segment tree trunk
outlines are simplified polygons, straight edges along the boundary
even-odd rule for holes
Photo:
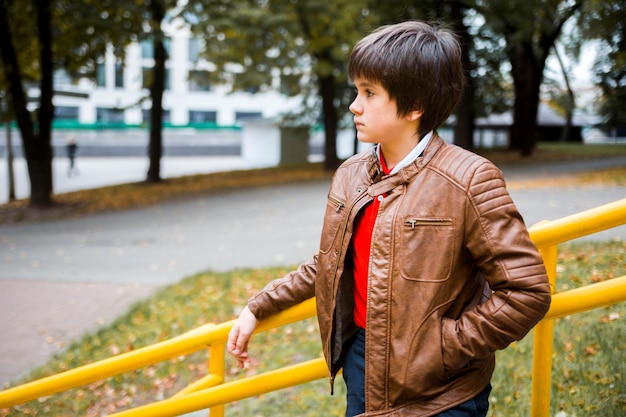
[[[6,134],[7,164],[8,186],[8,201],[12,201],[16,200],[14,173],[13,167],[14,163],[12,144],[12,134],[11,121],[9,117],[7,117],[6,122]]]
[[[559,140],[561,142],[567,142],[572,134],[573,117],[573,113],[576,106],[576,102],[575,95],[570,83],[568,71],[567,70],[559,52],[557,45],[554,45],[554,49],[555,55],[559,63],[566,87],[567,93],[567,98],[565,106],[566,114],[566,123],[561,132]]]
[[[515,94],[513,124],[511,129],[509,149],[520,151],[522,156],[531,156],[534,150],[537,142],[537,118],[539,98],[539,90],[541,79],[541,71],[538,67],[531,42],[524,42],[517,45],[511,60]]]
[[[454,143],[466,149],[474,149],[473,140],[475,125],[475,114],[473,106],[473,101],[475,94],[475,83],[471,75],[472,64],[469,52],[473,42],[472,38],[463,22],[464,9],[458,2],[452,2],[451,17],[454,23],[455,31],[461,38],[462,56],[461,56],[466,75],[466,85],[462,96],[456,110],[456,123],[454,131]]]
[[[163,115],[162,100],[165,87],[165,69],[166,53],[164,45],[164,35],[160,27],[160,25],[165,15],[164,5],[158,0],[152,0],[151,5],[152,17],[154,26],[153,31],[154,60],[153,77],[152,84],[150,90],[152,106],[151,109],[150,128],[149,151],[149,159],[150,163],[146,181],[150,183],[158,182],[161,180],[160,173],[160,163],[162,155],[162,123]]]
[[[549,53],[560,33],[565,22],[582,6],[582,2],[576,2],[562,12],[556,11],[556,4],[549,12],[555,17],[552,24],[542,23],[537,43],[533,44],[532,40],[520,41],[510,52],[509,58],[512,66],[512,74],[514,82],[515,97],[513,126],[512,127],[510,148],[521,152],[522,157],[532,155],[538,140],[537,118],[539,105],[540,88],[543,78],[543,73]],[[515,36],[515,32],[510,32],[507,37],[507,43],[512,44],[512,40]]]
[[[40,96],[40,105],[38,114],[39,140],[42,151],[42,196],[46,200],[45,204],[50,203],[53,190],[52,165],[52,161],[53,157],[51,144],[52,128],[52,122],[54,117],[53,94],[53,68],[52,45],[52,37],[51,22],[52,18],[51,9],[51,0],[39,0],[35,3],[38,5],[37,13],[38,21],[38,36],[41,49],[41,73]]]
[[[31,193],[30,204],[34,206],[47,206],[51,204],[52,182],[51,124],[53,116],[52,93],[53,82],[52,75],[52,60],[50,18],[50,0],[43,0],[35,3],[37,10],[37,25],[41,51],[40,60],[40,65],[42,69],[40,108],[38,115],[38,127],[36,132],[30,113],[27,108],[27,102],[25,93],[22,87],[22,79],[12,36],[9,29],[7,3],[0,1],[0,52],[2,59],[5,78],[8,84],[8,89],[16,121],[20,130],[26,160],[29,174]]]
[[[332,75],[321,76],[319,81],[320,89],[320,94],[322,98],[322,104],[325,135],[325,157],[324,168],[327,170],[333,170],[337,168],[340,162],[337,153],[336,143],[338,120],[337,111],[334,104],[335,98],[335,81]]]

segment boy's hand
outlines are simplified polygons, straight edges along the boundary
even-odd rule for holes
[[[243,368],[245,363],[249,360],[248,351],[248,342],[258,323],[256,318],[246,306],[242,311],[228,335],[227,348],[228,352],[237,359],[241,368]]]

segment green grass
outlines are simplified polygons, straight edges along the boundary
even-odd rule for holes
[[[626,144],[622,143],[616,144],[593,144],[571,143],[545,142],[538,143],[538,152],[553,152],[577,155],[600,156],[611,156],[626,155]]]
[[[249,297],[269,280],[287,272],[290,267],[255,270],[238,270],[220,274],[208,272],[188,277],[177,284],[166,287],[148,299],[138,303],[116,321],[94,333],[86,335],[33,373],[28,380],[36,379],[170,338],[205,323],[217,323],[233,319]],[[551,416],[562,410],[566,416],[626,416],[626,302],[616,305],[557,320],[555,326]],[[0,410],[0,416],[98,416],[166,398],[207,372],[207,352],[200,352],[28,403],[6,410]],[[342,380],[338,378],[335,395],[331,397],[326,379],[227,405],[227,416],[341,416],[344,412],[344,390]],[[321,353],[317,326],[314,318],[255,336],[251,344],[252,363],[246,370],[239,370],[232,358],[227,358],[227,376],[230,380],[318,357]],[[602,243],[579,243],[562,245],[559,252],[557,292],[626,274],[626,242],[613,241]],[[498,354],[498,365],[492,382],[494,388],[491,398],[491,417],[528,416],[530,407],[530,374],[532,367],[532,334]]]

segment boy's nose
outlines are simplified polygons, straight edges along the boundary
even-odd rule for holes
[[[361,111],[360,106],[358,106],[357,102],[357,98],[355,98],[349,106],[349,111],[354,114],[359,114]]]

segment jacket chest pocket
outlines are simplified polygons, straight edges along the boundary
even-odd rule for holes
[[[345,202],[335,196],[329,195],[328,197],[320,244],[320,253],[327,253],[332,248],[333,244],[337,237],[339,229],[344,222],[347,215],[347,210]]]
[[[407,280],[425,282],[442,282],[448,280],[456,257],[455,245],[455,224],[453,219],[449,218],[425,217],[407,217],[403,220],[400,234],[401,238],[399,250],[402,255],[398,258],[399,268],[402,277]]]

